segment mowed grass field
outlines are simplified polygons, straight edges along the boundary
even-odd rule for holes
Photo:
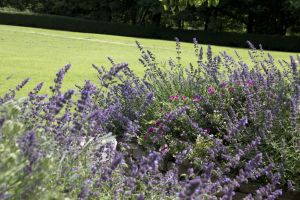
[[[127,62],[132,69],[139,75],[143,74],[143,67],[139,62],[140,53],[136,46],[135,41],[138,40],[145,48],[150,50],[156,55],[157,61],[164,65],[170,57],[176,58],[175,42],[169,41],[125,37],[106,35],[70,32],[12,26],[0,25],[0,95],[2,95],[27,77],[31,78],[30,83],[22,90],[18,93],[18,97],[26,95],[34,86],[40,82],[46,83],[42,92],[46,92],[53,83],[56,72],[66,64],[70,63],[72,66],[64,81],[64,88],[72,89],[75,88],[75,84],[82,85],[85,80],[90,80],[97,84],[97,72],[90,66],[93,64],[111,67],[110,63],[106,57],[112,57],[117,62]],[[182,43],[182,63],[187,64],[191,62],[195,63],[196,59],[191,37],[191,43]],[[271,54],[276,60],[281,59],[289,59],[289,55],[296,55],[295,53],[281,52],[271,52]],[[213,52],[218,53],[222,51],[226,51],[234,56],[234,49],[227,47],[213,46]],[[248,58],[248,54],[246,49],[237,49],[242,56],[246,61]]]

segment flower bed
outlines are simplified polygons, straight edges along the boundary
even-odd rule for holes
[[[198,59],[197,63],[186,66],[181,65],[181,49],[178,39],[176,45],[177,57],[169,60],[169,66],[161,66],[157,63],[154,55],[137,43],[141,53],[140,61],[146,70],[143,78],[136,76],[126,63],[116,64],[111,60],[113,66],[109,69],[93,65],[99,76],[99,85],[87,81],[75,90],[61,91],[64,76],[69,71],[71,66],[67,65],[58,72],[48,95],[39,94],[43,83],[38,84],[26,97],[16,100],[15,95],[29,80],[25,80],[19,85],[0,98],[0,197],[4,199],[60,199],[64,198],[93,199],[228,199],[236,198],[253,199],[277,199],[285,190],[300,191],[300,173],[300,85],[299,66],[292,56],[290,62],[274,60],[271,55],[265,55],[262,49],[258,50],[250,44],[249,56],[252,62],[246,62],[236,53],[235,58],[223,52],[215,56],[209,46],[205,57],[202,48],[194,39],[195,53]],[[256,188],[241,196],[247,183],[254,184]],[[300,61],[299,55],[296,59]]]

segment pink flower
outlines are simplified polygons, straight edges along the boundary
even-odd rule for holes
[[[147,134],[144,135],[144,140],[147,140],[148,138]]]
[[[182,100],[185,101],[187,100],[187,97],[186,96],[182,96]]]
[[[228,90],[231,94],[232,93],[236,90],[232,87],[229,87]]]
[[[175,97],[173,94],[172,97],[171,95],[169,99],[172,101],[177,100],[179,99],[179,95],[175,95]]]
[[[160,152],[163,154],[166,154],[169,150],[169,148],[167,144],[165,144],[160,148]]]
[[[207,91],[210,95],[213,95],[215,92],[215,88],[211,86],[210,86]]]
[[[154,132],[155,129],[153,127],[149,127],[147,130],[148,133],[150,133]]]
[[[211,131],[211,129],[210,128],[206,128],[204,129],[203,129],[205,133],[209,134]]]
[[[201,98],[200,96],[196,95],[195,97],[194,95],[193,102],[200,102]]]
[[[157,120],[155,123],[156,126],[159,126],[161,123],[161,121]]]
[[[247,82],[247,86],[251,87],[254,86],[254,81],[252,80],[248,80]]]

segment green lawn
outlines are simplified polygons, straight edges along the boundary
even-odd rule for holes
[[[106,57],[110,56],[117,62],[128,62],[130,66],[136,73],[143,74],[143,68],[138,59],[140,54],[135,44],[136,39],[145,47],[153,52],[156,56],[159,62],[163,63],[167,62],[168,58],[176,56],[175,46],[175,42],[167,41],[114,36],[97,34],[92,34],[50,30],[42,29],[0,25],[0,95],[5,93],[8,89],[13,87],[25,78],[30,77],[32,81],[17,96],[23,96],[39,82],[45,82],[44,92],[52,83],[56,72],[63,66],[68,63],[73,65],[64,82],[64,87],[73,88],[75,84],[82,84],[84,80],[88,79],[97,82],[97,74],[91,66],[91,64],[110,66],[110,64]],[[193,43],[182,43],[182,51],[183,63],[194,62],[196,59],[194,55]],[[270,52],[277,59],[287,59],[291,53],[281,52]],[[233,55],[233,49],[225,47],[213,46],[213,50],[215,53],[226,50]],[[243,49],[239,49],[240,54],[247,59],[247,50]]]

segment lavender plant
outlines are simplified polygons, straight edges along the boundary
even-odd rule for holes
[[[259,150],[265,153],[268,160],[275,163],[279,166],[286,165],[280,169],[286,180],[299,177],[299,172],[296,166],[299,162],[299,148],[297,142],[299,138],[299,81],[298,64],[292,56],[290,63],[283,61],[275,61],[270,54],[265,55],[262,49],[257,50],[250,43],[249,55],[252,63],[245,63],[236,51],[237,61],[225,52],[220,53],[220,55],[214,56],[209,45],[206,58],[203,58],[203,50],[199,46],[196,40],[194,40],[195,52],[198,58],[197,67],[192,64],[188,67],[183,67],[177,57],[177,64],[170,60],[169,64],[170,70],[164,70],[158,69],[151,53],[147,52],[138,44],[142,54],[141,61],[147,69],[145,77],[153,86],[156,92],[156,98],[163,102],[168,102],[168,98],[178,106],[187,106],[182,103],[192,106],[192,111],[186,113],[188,119],[183,125],[178,122],[174,123],[177,128],[181,126],[188,130],[190,136],[196,133],[186,128],[192,124],[198,134],[208,133],[215,138],[222,139],[223,143],[235,149],[239,149],[257,138],[262,138]],[[165,134],[165,138],[170,138],[173,142],[177,136],[181,140],[181,135],[173,135],[174,131],[170,134]],[[178,40],[177,42],[177,51],[180,55]],[[196,138],[190,137],[192,144]],[[150,128],[151,133],[156,129]],[[188,102],[187,99],[194,99]]]
[[[180,41],[176,39],[177,58],[169,60],[169,66],[160,66],[154,55],[137,43],[141,53],[140,61],[145,68],[145,77],[136,76],[127,63],[116,64],[111,57],[112,68],[92,66],[98,72],[99,82],[93,83],[87,80],[82,86],[76,85],[78,89],[62,90],[64,77],[71,68],[68,64],[58,72],[48,95],[39,94],[44,83],[38,84],[27,96],[19,100],[15,99],[15,95],[29,80],[29,78],[0,98],[0,199],[60,199],[64,198],[81,199],[233,199],[241,186],[250,182],[256,185],[257,191],[244,195],[245,199],[277,199],[287,188],[299,191],[300,135],[300,110],[300,84],[299,65],[292,56],[290,61],[275,61],[270,54],[265,55],[261,47],[258,51],[251,43],[249,52],[250,62],[245,62],[237,52],[235,56],[231,56],[224,52],[214,56],[209,45],[205,56],[202,48],[194,38],[195,53],[198,63],[185,66],[181,61]],[[300,62],[300,57],[295,58]]]

